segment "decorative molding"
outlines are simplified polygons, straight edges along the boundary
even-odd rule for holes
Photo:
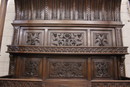
[[[121,54],[125,55],[123,54],[128,54],[127,49],[127,47],[58,47],[48,46],[50,47],[44,46],[16,46],[8,45],[8,51],[6,52],[11,53],[30,53],[39,54],[37,53],[41,54],[39,53],[46,54],[117,54],[121,55]]]
[[[95,81],[92,82],[90,87],[129,87],[130,85],[130,81],[121,81],[117,80],[115,81],[116,80],[113,80],[109,81],[101,81],[103,82],[99,81],[93,82]]]
[[[12,44],[15,45],[17,45],[19,42],[19,36],[20,26],[14,26],[14,31],[13,36],[13,40]]]
[[[42,87],[42,81],[32,81],[30,80],[31,81],[21,80],[10,80],[12,79],[8,80],[4,80],[0,79],[0,87]]]
[[[37,27],[35,26],[40,27],[49,27],[47,26],[52,27],[56,26],[60,27],[58,26],[62,27],[66,27],[64,26],[69,27],[105,27],[105,29],[107,25],[107,28],[121,28],[125,25],[121,23],[123,22],[110,21],[112,22],[106,21],[92,21],[78,20],[74,21],[76,20],[50,20],[52,21],[48,20],[16,20],[12,23],[14,27],[15,26],[25,26],[23,27],[27,26],[28,28],[28,26],[32,27],[30,26]]]

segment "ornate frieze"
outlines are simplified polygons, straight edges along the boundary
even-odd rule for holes
[[[50,41],[51,45],[52,46],[84,46],[84,33],[76,32],[51,32],[50,37],[51,43]]]
[[[42,87],[42,81],[32,81],[20,80],[21,79],[17,80],[10,80],[12,79],[8,80],[2,80],[1,78],[0,83],[0,87]]]
[[[91,82],[91,86],[89,87],[129,87],[130,86],[130,82],[129,81],[125,81],[121,80],[123,81],[118,80],[114,81],[116,80],[110,81],[106,81],[102,80],[104,81],[97,81],[93,82],[95,81]]]
[[[36,53],[51,54],[63,54],[61,53],[66,54],[127,54],[127,47],[56,47],[50,46],[52,47],[42,46],[10,46],[12,45],[8,46],[8,51],[6,52],[13,53]]]

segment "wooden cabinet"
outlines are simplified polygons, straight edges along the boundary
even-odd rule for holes
[[[122,41],[122,29],[123,25],[120,20],[120,6],[121,0],[109,0],[111,1],[105,0],[25,0],[15,0],[16,15],[15,20],[12,24],[14,27],[14,33],[13,40],[12,44],[8,46],[8,51],[6,51],[10,53],[10,74],[12,74],[19,79],[29,79],[33,80],[42,79],[40,86],[36,85],[36,87],[106,87],[106,85],[111,87],[116,87],[119,82],[112,84],[111,81],[120,80],[122,76],[125,76],[124,56],[127,54],[127,47],[124,47]],[[126,87],[128,82],[125,82],[125,84],[121,84],[121,86]],[[105,84],[106,81],[110,84]],[[26,86],[27,87],[34,87],[32,86]],[[21,80],[18,82],[21,83]]]

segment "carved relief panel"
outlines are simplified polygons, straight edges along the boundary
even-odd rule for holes
[[[113,59],[107,56],[106,57],[104,56],[100,56],[102,57],[98,56],[98,57],[96,56],[94,57],[93,57],[92,61],[92,65],[93,73],[92,71],[93,75],[93,78],[91,79],[114,79],[114,78],[113,75],[114,77],[114,72],[113,67],[114,69],[113,60]]]
[[[111,46],[115,45],[114,40],[114,33],[113,35],[114,31],[112,30],[104,30],[106,29],[102,30],[98,30],[94,29],[96,30],[91,30],[91,46]]]
[[[33,45],[37,46],[45,44],[44,43],[44,30],[43,29],[39,29],[38,26],[35,30],[35,28],[28,28],[22,27],[24,28],[20,30],[22,30],[21,33],[22,33],[20,43],[23,45]],[[38,28],[38,29],[37,30],[37,28]]]
[[[72,30],[58,30],[60,31],[55,30],[51,31],[50,29],[49,34],[48,38],[49,36],[49,41],[48,42],[50,46],[84,46],[88,43],[86,43],[87,41],[87,37],[86,39],[87,36],[86,31]]]
[[[87,60],[83,59],[74,59],[70,58],[72,59],[68,59],[62,58],[62,59],[58,57],[58,60],[57,58],[55,59],[51,59],[51,57],[48,61],[48,77],[51,78],[86,78],[87,76]]]
[[[24,58],[23,60],[22,67],[22,71],[21,76],[25,78],[36,78],[34,77],[38,78],[41,78],[42,74],[41,76],[41,68],[40,68],[42,65],[42,59],[40,58]]]

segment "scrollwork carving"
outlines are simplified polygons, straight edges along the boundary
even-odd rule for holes
[[[40,59],[36,60],[26,59],[25,62],[25,69],[24,76],[27,77],[38,77],[39,75],[39,69],[41,60]]]
[[[50,62],[50,75],[48,76],[55,78],[76,78],[83,77],[83,69],[84,65],[83,67],[84,63],[82,62]]]
[[[110,77],[111,76],[109,72],[109,67],[110,63],[108,62],[96,62],[94,63],[95,65],[95,76],[99,78],[102,77],[100,78],[105,77]]]
[[[80,33],[76,32],[78,33],[74,33],[70,32],[72,33],[68,32],[51,32],[51,38],[50,36],[51,40],[51,46],[83,46],[84,44],[84,33]]]
[[[10,63],[9,74],[14,75],[15,74],[16,64],[16,59],[12,57],[14,56],[12,55],[10,55]]]
[[[127,82],[123,81],[125,82],[121,81],[123,82],[118,81],[120,82],[116,82],[112,81],[114,82],[94,82],[90,83],[93,84],[89,87],[121,87],[119,86],[124,87],[129,87],[130,86],[130,82]]]
[[[12,80],[13,81],[9,80],[0,80],[0,87],[42,87],[42,82],[38,82],[28,81],[24,81]]]
[[[99,46],[107,46],[109,43],[108,38],[109,40],[108,35],[108,33],[95,33],[95,44],[97,44]]]
[[[26,36],[26,44],[29,45],[39,45],[41,43],[40,40],[41,32],[26,32],[27,36],[26,34],[27,38]]]

